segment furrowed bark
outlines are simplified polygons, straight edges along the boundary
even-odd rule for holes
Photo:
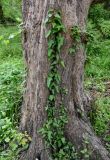
[[[74,56],[68,54],[70,48],[72,44],[72,40],[70,34],[70,29],[75,25],[80,26],[81,30],[85,29],[86,21],[88,15],[88,11],[91,4],[91,0],[55,0],[23,0],[23,10],[24,32],[24,38],[23,42],[24,46],[24,56],[26,61],[27,67],[27,72],[26,91],[24,95],[24,103],[22,109],[22,116],[20,128],[23,131],[27,131],[32,138],[32,142],[31,142],[28,150],[20,155],[20,160],[34,160],[37,158],[40,160],[49,160],[49,156],[51,156],[50,150],[46,148],[44,141],[42,137],[38,131],[46,121],[46,114],[45,109],[48,93],[46,85],[46,79],[48,74],[49,68],[47,57],[47,41],[45,37],[46,27],[45,29],[44,22],[49,8],[56,8],[61,10],[62,14],[62,19],[64,24],[66,28],[65,39],[65,43],[62,49],[62,58],[65,63],[65,69],[59,69],[61,73],[62,77],[62,86],[68,90],[68,94],[64,98],[64,103],[67,108],[68,114],[68,123],[65,129],[65,137],[70,141],[76,146],[77,150],[83,148],[84,137],[86,137],[89,141],[90,148],[92,152],[91,155],[91,160],[97,160],[98,158],[101,160],[109,160],[110,158],[107,151],[103,146],[101,142],[95,135],[90,124],[85,111],[84,100],[83,79],[84,65],[85,57],[84,48],[80,48]],[[79,108],[83,112],[84,116],[80,117],[77,111]]]

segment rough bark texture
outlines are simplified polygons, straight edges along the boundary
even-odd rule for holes
[[[27,76],[26,91],[24,97],[24,103],[22,109],[22,118],[20,127],[22,131],[27,131],[32,138],[32,142],[31,142],[28,150],[21,155],[20,160],[34,160],[37,158],[40,160],[49,160],[49,152],[44,145],[44,141],[38,131],[42,126],[45,123],[46,117],[45,109],[48,92],[46,85],[46,80],[49,68],[47,57],[47,41],[45,38],[45,33],[46,29],[44,25],[44,21],[47,14],[48,9],[52,7],[55,8],[59,8],[62,12],[63,22],[68,32],[65,35],[65,42],[64,46],[62,50],[62,57],[66,65],[65,69],[61,70],[62,80],[62,86],[65,86],[68,90],[68,94],[63,98],[65,99],[64,103],[67,108],[68,112],[68,116],[69,122],[65,129],[65,137],[73,143],[79,151],[83,147],[84,137],[88,139],[90,143],[90,148],[92,152],[91,156],[91,160],[109,160],[110,158],[107,151],[103,146],[100,140],[95,136],[85,112],[85,100],[83,88],[83,75],[85,56],[83,48],[80,48],[77,53],[73,56],[69,55],[68,51],[71,46],[72,42],[70,35],[70,28],[74,25],[79,25],[81,29],[85,28],[88,11],[91,4],[93,0],[23,0],[23,10],[24,32],[24,54],[27,66]],[[86,115],[82,118],[77,114],[77,109],[79,109]]]

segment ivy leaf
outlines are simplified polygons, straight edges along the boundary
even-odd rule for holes
[[[48,140],[51,141],[52,137],[52,131],[49,130],[48,133]]]
[[[48,88],[50,88],[51,80],[52,82],[52,77],[49,76],[47,79],[47,84]]]
[[[60,154],[63,156],[65,156],[65,151],[64,153],[63,149],[60,149]]]
[[[55,29],[56,24],[57,25],[54,21],[52,24],[53,29],[54,27]]]
[[[56,81],[59,82],[61,81],[61,77],[59,73],[56,73],[55,78]]]
[[[55,88],[57,93],[61,92],[59,91],[59,87],[56,85],[54,85]]]
[[[50,30],[46,33],[45,37],[48,38],[51,34],[51,30]]]
[[[56,18],[61,19],[61,17],[57,12],[55,15]]]
[[[61,34],[58,38],[58,50],[60,53],[60,50],[63,45],[64,41],[64,37],[62,37]]]
[[[70,54],[74,54],[76,52],[75,48],[70,48],[69,51]]]
[[[61,64],[64,69],[65,67],[65,65],[63,60],[59,62],[61,63],[59,64]]]
[[[47,24],[49,20],[49,16],[48,18],[47,16],[44,22],[44,24]]]
[[[50,95],[49,98],[49,100],[53,101],[54,99],[55,101],[55,96],[54,95]]]
[[[48,43],[48,48],[51,48],[54,43],[53,39],[52,41],[51,39]]]
[[[53,51],[50,47],[48,50],[48,58],[50,58],[52,54]]]
[[[52,13],[50,13],[52,12],[48,13],[48,17],[51,18],[52,17]]]
[[[65,143],[65,138],[63,137],[62,136],[61,140],[64,145]]]

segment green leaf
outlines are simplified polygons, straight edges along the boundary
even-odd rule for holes
[[[64,41],[64,37],[63,37],[60,35],[59,34],[58,41],[58,50],[60,53],[60,50],[63,45]]]
[[[54,95],[50,95],[49,98],[49,100],[53,101],[54,99],[55,101],[55,96]]]
[[[52,13],[50,11],[48,14],[49,19],[50,18],[52,17]]]
[[[65,65],[63,60],[61,61],[60,62],[61,65],[64,69],[65,67]]]
[[[18,147],[18,145],[13,142],[13,143],[10,144],[10,146],[14,152]]]
[[[0,36],[0,40],[1,40],[5,37],[2,36]]]
[[[48,88],[50,88],[51,80],[52,82],[52,77],[49,76],[47,79],[47,84]]]
[[[61,19],[61,18],[60,14],[56,13],[55,16],[56,18]]]
[[[49,40],[48,44],[48,48],[51,48],[54,43],[54,41],[53,40]]]
[[[5,140],[6,143],[7,141],[7,144],[10,140],[10,138],[8,136]]]
[[[57,93],[61,92],[59,90],[59,86],[58,86],[54,84],[56,91]]]
[[[10,42],[9,40],[4,40],[4,42],[7,46]]]
[[[50,142],[52,138],[52,131],[48,131],[48,138]]]
[[[47,16],[44,22],[44,24],[47,24],[49,20],[49,16],[48,18]]]
[[[51,30],[50,30],[46,33],[45,37],[48,38],[51,34]]]
[[[50,48],[48,50],[48,57],[50,58],[52,55],[53,50]]]
[[[69,51],[70,54],[74,54],[76,52],[75,48],[70,48]]]
[[[65,143],[66,142],[64,137],[62,137],[61,140],[64,145]]]
[[[56,73],[55,76],[55,80],[59,83],[61,81],[61,77],[59,73]]]

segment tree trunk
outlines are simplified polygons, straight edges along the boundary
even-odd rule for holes
[[[64,99],[64,103],[67,108],[68,116],[68,123],[65,129],[65,136],[70,142],[76,146],[77,150],[79,150],[83,147],[84,137],[88,139],[90,147],[92,151],[90,160],[109,160],[110,158],[108,153],[104,147],[99,139],[95,135],[86,114],[86,106],[84,93],[83,86],[83,77],[85,57],[84,50],[83,48],[79,48],[76,54],[72,56],[68,54],[68,50],[72,45],[72,40],[70,34],[70,30],[73,25],[80,26],[81,30],[85,29],[86,21],[88,15],[88,11],[91,4],[93,0],[31,0],[23,0],[23,10],[24,32],[24,42],[23,40],[24,48],[24,54],[27,66],[27,73],[26,90],[24,96],[24,103],[22,109],[22,116],[21,123],[20,127],[22,131],[27,131],[30,136],[32,137],[32,141],[27,151],[20,156],[20,160],[34,160],[38,158],[40,160],[49,160],[49,156],[52,153],[46,148],[45,143],[42,137],[38,131],[42,126],[45,122],[46,116],[45,108],[48,94],[48,90],[46,86],[46,81],[49,69],[49,65],[47,57],[47,40],[45,36],[46,29],[44,25],[44,22],[49,8],[56,8],[61,10],[62,20],[66,28],[65,39],[65,43],[62,50],[62,58],[65,63],[65,68],[60,70],[62,78],[62,84],[68,91],[68,95],[65,95]],[[79,116],[77,110],[81,110],[84,115],[83,117]]]

